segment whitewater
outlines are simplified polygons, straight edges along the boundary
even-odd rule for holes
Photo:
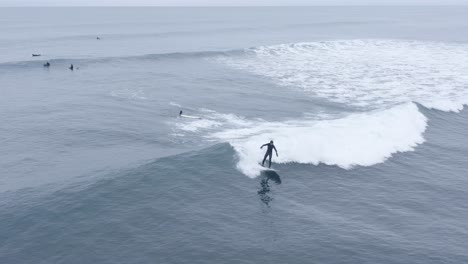
[[[280,163],[293,162],[316,165],[322,162],[328,165],[336,165],[349,170],[355,165],[370,166],[384,161],[394,153],[414,150],[415,146],[424,142],[423,134],[427,125],[427,119],[418,109],[417,104],[442,111],[460,112],[468,101],[468,77],[464,74],[468,69],[468,45],[432,42],[384,40],[352,40],[309,43],[286,44],[245,49],[245,54],[236,56],[218,56],[213,60],[231,67],[269,78],[286,89],[292,89],[307,96],[324,98],[330,101],[355,107],[359,114],[348,114],[328,120],[316,120],[308,121],[307,118],[279,122],[247,121],[234,118],[219,121],[214,117],[182,125],[181,129],[187,131],[237,125],[239,128],[213,133],[212,137],[229,142],[238,153],[238,168],[245,174],[251,177],[259,176],[263,168],[259,164],[263,155],[258,148],[265,141],[274,139],[277,143],[288,147],[276,161]]]

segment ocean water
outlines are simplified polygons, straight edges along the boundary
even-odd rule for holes
[[[468,263],[468,113],[465,107],[468,98],[468,7],[254,7],[250,8],[0,8],[0,263],[422,263]],[[273,139],[280,155],[272,158],[274,171],[263,171],[259,164],[264,155],[259,146]],[[178,118],[179,110],[202,119]],[[50,68],[41,66],[49,60]]]

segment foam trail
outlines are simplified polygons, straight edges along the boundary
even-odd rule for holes
[[[195,114],[201,118],[196,120],[179,119],[179,122],[176,123],[176,128],[183,131],[188,132],[198,132],[209,131],[217,128],[222,129],[244,127],[249,127],[255,124],[251,121],[245,119],[245,118],[237,116],[233,114],[222,114],[215,111],[209,109],[201,108],[199,112]]]
[[[169,105],[177,107],[181,107],[180,108],[183,106],[178,103],[174,102],[171,101],[169,104]]]
[[[210,129],[218,127],[222,125],[223,124],[219,122],[214,120],[200,119],[200,120],[189,122],[191,121],[181,122],[176,124],[176,127],[181,130],[191,132],[195,132],[199,130],[206,129]]]
[[[260,174],[261,168],[260,163],[265,152],[259,148],[262,144],[267,143],[270,139],[274,140],[279,152],[279,157],[274,157],[274,162],[281,163],[289,163],[293,162],[316,165],[322,163],[329,165],[335,165],[345,169],[349,169],[356,165],[363,166],[369,166],[383,162],[397,152],[403,152],[412,151],[419,144],[424,142],[423,134],[427,125],[427,118],[421,113],[416,105],[412,103],[407,103],[383,111],[354,114],[341,119],[329,120],[279,123],[273,122],[260,122],[253,126],[213,133],[213,137],[230,143],[237,153],[239,160],[237,165],[238,169],[246,175],[253,178]]]

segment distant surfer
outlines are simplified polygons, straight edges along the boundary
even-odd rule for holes
[[[180,110],[179,115],[180,118],[196,119],[202,119],[202,118],[197,116],[187,115],[183,114],[183,112],[184,111]]]
[[[50,63],[48,62],[46,62],[43,66],[47,68],[50,67]]]
[[[74,69],[74,65],[72,63],[69,68],[72,72]]]
[[[98,37],[95,39],[99,40],[102,38]]]
[[[265,144],[261,146],[261,150],[264,146],[267,146],[267,150],[265,154],[264,158],[262,162],[262,166],[264,166],[264,163],[268,156],[269,158],[269,168],[271,168],[271,164],[272,154],[273,149],[274,149],[277,157],[278,157],[278,153],[276,148],[275,148],[273,140],[269,141],[271,142]]]

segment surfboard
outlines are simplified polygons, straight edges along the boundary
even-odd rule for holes
[[[201,119],[201,117],[186,115],[182,114],[181,116],[180,114],[180,117],[194,119]]]
[[[276,169],[275,169],[262,166],[260,162],[259,165],[261,166],[261,170],[264,171],[280,171]]]

